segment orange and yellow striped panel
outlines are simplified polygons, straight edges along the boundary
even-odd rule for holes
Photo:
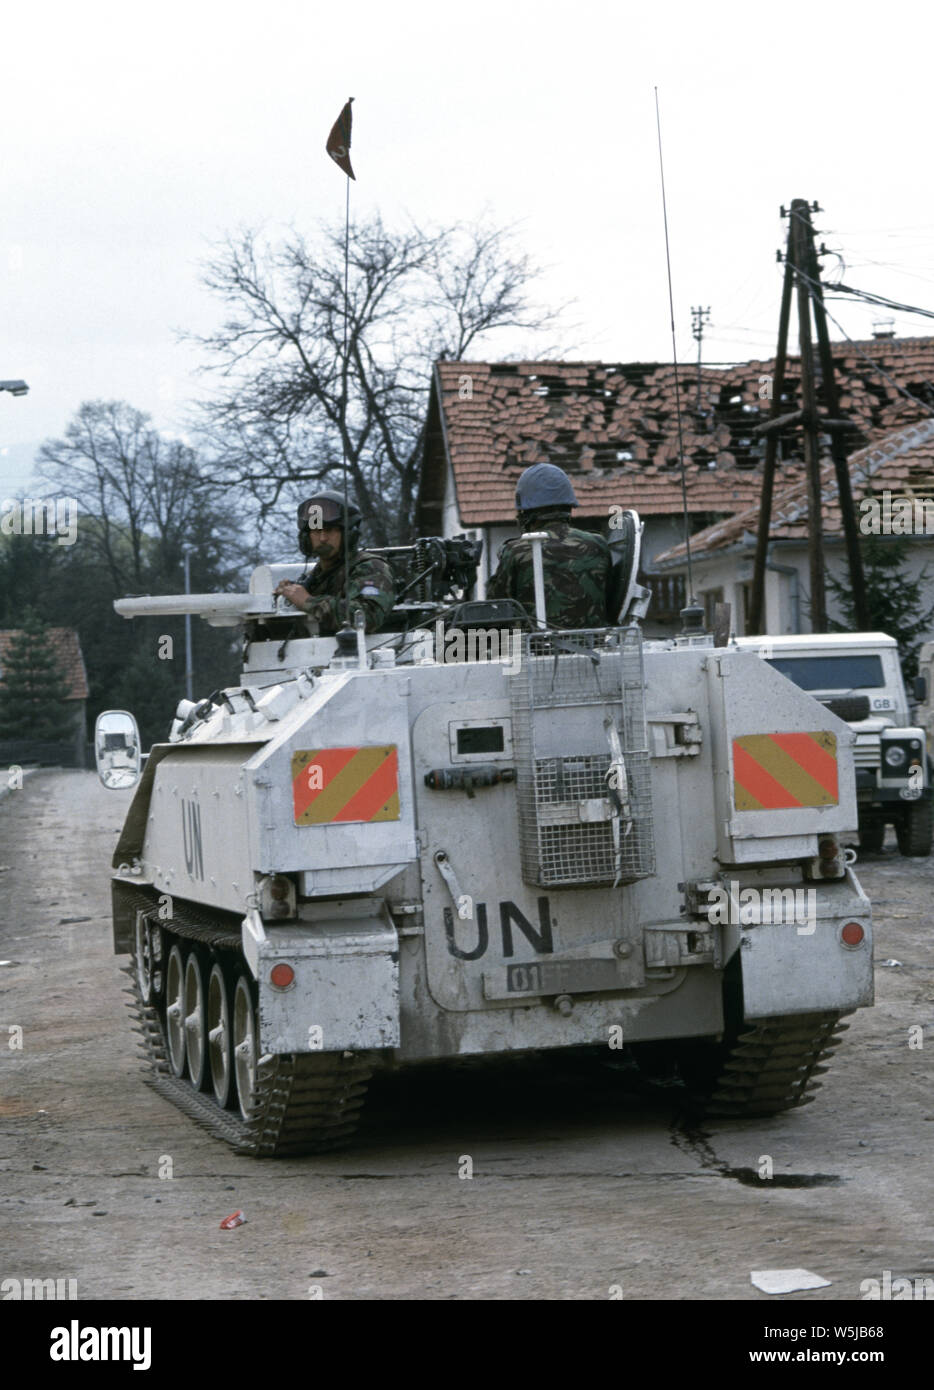
[[[736,810],[767,810],[836,805],[839,800],[836,736],[829,732],[820,731],[811,733],[782,733],[749,735],[733,739],[734,802]]]
[[[356,822],[380,822],[400,819],[398,776],[398,752],[396,746],[365,746],[296,751],[292,756],[291,765],[295,825],[305,825]]]

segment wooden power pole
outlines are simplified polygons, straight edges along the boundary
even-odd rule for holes
[[[870,625],[857,526],[848,467],[845,434],[851,423],[839,418],[838,397],[810,214],[812,209],[806,200],[796,199],[791,204],[770,419],[755,431],[767,438],[749,620],[749,634],[758,634],[764,625],[764,583],[769,545],[775,465],[780,432],[794,425],[802,425],[808,497],[808,534],[811,629],[816,633],[827,629],[826,596],[820,474],[819,430],[823,428],[830,433],[857,625],[864,630]],[[797,292],[802,409],[781,414],[781,399],[787,359],[787,340],[793,284]],[[813,303],[827,417],[818,417],[816,380],[810,316]]]
[[[827,623],[821,504],[820,466],[816,408],[816,392],[810,318],[810,289],[800,274],[796,274],[804,450],[808,497],[808,537],[811,632],[826,632]],[[795,271],[804,270],[807,259],[803,210],[807,213],[807,202],[799,199],[792,202],[790,213],[789,243],[793,250]]]

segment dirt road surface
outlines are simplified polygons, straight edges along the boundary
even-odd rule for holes
[[[448,1069],[375,1083],[361,1135],[350,1153],[302,1160],[258,1161],[233,1155],[144,1085],[123,991],[122,959],[112,955],[108,864],[131,794],[105,791],[92,773],[43,771],[0,799],[0,1163],[2,1171],[0,1279],[75,1279],[79,1299],[371,1299],[754,1300],[771,1301],[750,1284],[751,1270],[804,1267],[831,1281],[829,1287],[788,1298],[859,1300],[864,1279],[934,1277],[934,1222],[931,1193],[934,1128],[934,860],[902,860],[893,845],[858,868],[875,906],[877,1007],[857,1013],[815,1103],[776,1120],[709,1122],[702,1132],[683,1122],[677,1089],[635,1087],[609,1066],[547,1058],[530,1065],[497,1065],[470,1076]],[[219,1222],[241,1208],[248,1223],[224,1232]],[[772,1157],[773,1180],[757,1177],[763,1156]]]

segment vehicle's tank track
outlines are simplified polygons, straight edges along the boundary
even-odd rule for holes
[[[187,1079],[175,1076],[169,1063],[163,1026],[157,1006],[146,1002],[141,991],[135,959],[124,968],[133,986],[127,993],[146,1064],[146,1083],[236,1152],[257,1157],[273,1157],[325,1152],[345,1146],[356,1129],[371,1069],[362,1056],[347,1052],[272,1055],[258,1058],[249,1119],[243,1119],[239,1111],[221,1109],[210,1093],[195,1091]],[[174,936],[198,943],[216,959],[243,963],[238,935],[195,920],[184,921],[174,918],[163,927]]]
[[[820,1085],[820,1076],[829,1069],[823,1063],[830,1058],[849,1024],[841,1021],[841,1013],[790,1015],[762,1020],[743,1031],[721,1054],[719,1067],[702,1096],[697,1098],[704,1113],[714,1116],[763,1116],[777,1113],[809,1103]]]

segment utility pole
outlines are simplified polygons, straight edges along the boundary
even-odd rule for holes
[[[820,208],[796,198],[788,215],[783,207],[780,215],[790,217],[770,419],[754,431],[767,439],[749,621],[750,635],[760,633],[764,625],[764,582],[770,532],[775,463],[780,431],[802,424],[808,496],[808,532],[811,626],[813,632],[826,632],[827,624],[818,432],[822,428],[830,432],[856,617],[861,628],[869,627],[862,562],[844,436],[852,423],[839,417],[839,405],[810,214]],[[801,409],[781,414],[781,399],[787,356],[787,337],[793,284],[797,291],[801,377]],[[810,309],[812,299],[822,373],[822,385],[827,417],[818,417],[814,355],[811,334]]]
[[[809,211],[805,203],[804,218],[807,232],[806,261],[810,279],[819,354],[822,368],[824,401],[830,418],[823,422],[831,433],[831,448],[838,488],[838,499],[844,531],[855,617],[859,630],[868,630],[871,624],[866,593],[861,550],[847,459],[845,436],[849,423],[841,418],[818,263]]]
[[[825,633],[827,624],[821,504],[820,467],[816,410],[816,395],[810,317],[810,291],[806,280],[797,274],[797,297],[805,464],[808,490],[808,549],[809,555],[811,632]],[[807,261],[805,223],[808,206],[805,200],[792,200],[790,215],[789,241],[796,271],[805,269]]]
[[[764,626],[764,580],[769,544],[775,464],[779,440],[779,428],[774,426],[781,413],[787,351],[787,344],[793,276],[791,257],[786,256],[774,374],[769,385],[771,397],[770,423],[774,427],[767,433],[756,552],[754,561],[753,584],[748,626],[750,635],[758,635]]]
[[[696,408],[699,414],[702,408],[702,377],[701,370],[702,348],[702,341],[705,323],[710,321],[710,306],[706,308],[692,307],[692,333],[698,344],[697,373],[697,397]]]

